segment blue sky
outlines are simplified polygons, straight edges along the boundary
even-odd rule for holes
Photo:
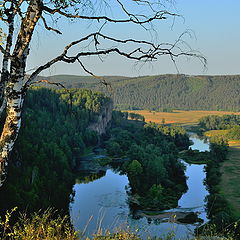
[[[158,33],[158,42],[167,41],[171,42],[177,39],[179,35],[187,29],[190,29],[194,31],[196,38],[190,38],[186,37],[185,39],[192,48],[201,52],[207,58],[208,62],[207,69],[204,69],[200,62],[196,60],[183,58],[177,60],[177,65],[180,73],[196,75],[199,74],[219,75],[230,74],[240,74],[240,63],[239,59],[240,55],[240,0],[176,0],[175,11],[185,18],[176,18],[173,26],[173,20],[170,19],[155,25]],[[48,33],[39,28],[34,37],[31,54],[28,63],[28,70],[52,58],[63,49],[64,45],[71,41],[82,37],[84,33],[88,33],[91,30],[96,30],[99,25],[78,23],[61,22],[59,25],[63,31],[63,36],[57,36],[52,33]],[[111,55],[102,62],[98,58],[92,59],[88,58],[83,61],[93,73],[100,75],[123,75],[128,76],[151,75],[170,73],[177,73],[176,69],[172,62],[166,57],[159,58],[157,62],[150,64],[136,66],[135,63],[119,57]],[[129,36],[141,39],[151,39],[150,34],[139,27],[136,29],[126,24],[111,26],[110,25],[104,29],[109,34],[113,36],[118,36],[123,38]],[[81,69],[78,64],[69,65],[61,63],[44,72],[44,75],[67,74],[86,75]],[[114,8],[112,11],[114,16]]]

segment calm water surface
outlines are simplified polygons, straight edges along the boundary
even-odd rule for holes
[[[138,219],[134,219],[130,208],[127,201],[128,197],[126,191],[128,187],[128,179],[126,175],[119,175],[119,173],[109,169],[104,176],[92,182],[87,183],[75,184],[73,188],[75,192],[75,195],[73,201],[70,205],[70,214],[72,222],[76,230],[85,231],[85,235],[90,235],[98,230],[98,228],[105,229],[113,229],[120,226],[124,227],[129,226],[133,230],[138,229],[138,233],[143,237],[150,236],[161,236],[173,230],[178,238],[183,238],[192,234],[197,225],[190,224],[181,224],[152,220],[145,217]],[[200,217],[206,222],[207,218],[204,206],[204,200],[208,193],[203,182],[206,173],[203,171],[204,165],[193,165],[186,164],[186,171],[188,190],[181,198],[178,203],[179,207],[174,209],[167,210],[166,212],[177,211],[191,211],[198,212]],[[192,133],[190,138],[194,144],[190,147],[193,149],[197,149],[201,151],[208,151],[209,147],[208,142],[200,139]]]

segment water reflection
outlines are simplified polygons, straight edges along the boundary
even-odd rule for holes
[[[76,184],[82,184],[80,183],[87,184],[103,177],[106,175],[106,171],[101,171],[100,169],[100,171],[92,173],[91,172],[89,173],[86,171],[85,171],[80,174],[80,173],[79,171],[79,175],[76,179]]]
[[[71,216],[75,229],[82,230],[85,226],[89,219],[93,216],[91,222],[89,223],[87,233],[90,234],[96,231],[96,229],[99,224],[106,229],[116,227],[115,223],[119,222],[125,222],[128,214],[128,210],[127,197],[125,188],[128,184],[128,178],[124,175],[121,176],[115,173],[111,170],[107,170],[106,175],[102,178],[96,180],[87,184],[75,184],[74,188],[75,194],[74,202],[70,206],[70,210]]]
[[[199,137],[196,133],[188,132],[188,134],[190,137],[190,139],[193,143],[194,144],[189,147],[193,150],[198,150],[203,152],[205,151],[209,151],[209,142],[207,138],[205,136]]]
[[[186,164],[186,171],[188,190],[181,198],[178,203],[179,207],[177,208],[164,211],[164,215],[158,214],[162,217],[150,216],[146,216],[130,208],[128,202],[128,196],[126,192],[128,185],[128,179],[126,175],[121,175],[110,169],[104,172],[86,176],[80,178],[73,188],[75,192],[74,200],[70,205],[70,213],[73,224],[76,230],[80,230],[86,229],[86,235],[90,235],[95,232],[98,228],[107,229],[113,229],[122,226],[130,226],[133,230],[138,229],[138,233],[143,237],[150,236],[162,236],[168,232],[174,231],[176,233],[176,237],[185,237],[194,232],[196,225],[192,224],[183,224],[171,222],[170,216],[174,216],[178,213],[191,212],[197,212],[200,218],[207,222],[206,213],[204,207],[204,201],[205,197],[208,193],[203,182],[205,175],[204,170],[203,172],[204,165],[193,165]],[[202,151],[208,151],[209,149],[208,143],[191,135],[191,139],[194,143],[190,148]]]

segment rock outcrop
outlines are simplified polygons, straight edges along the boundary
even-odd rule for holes
[[[106,133],[107,128],[109,127],[112,119],[113,103],[112,99],[103,106],[101,111],[97,118],[96,122],[93,123],[87,128],[96,132],[101,136],[102,134]]]

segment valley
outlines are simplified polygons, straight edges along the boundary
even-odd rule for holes
[[[239,45],[240,1],[197,1],[155,0],[0,0],[0,240],[240,240],[240,90]]]
[[[102,93],[96,93],[90,90],[71,89],[67,91],[37,87],[29,91],[23,115],[24,123],[14,150],[14,155],[10,167],[12,173],[4,187],[0,189],[1,213],[18,205],[20,211],[25,211],[27,201],[28,214],[51,206],[62,211],[62,214],[70,214],[72,224],[76,230],[83,231],[83,238],[90,236],[96,232],[96,226],[102,235],[102,230],[111,231],[119,225],[131,227],[131,231],[138,227],[138,235],[142,238],[151,237],[174,233],[176,238],[187,238],[206,226],[222,221],[220,226],[225,226],[239,218],[239,184],[238,177],[240,170],[239,158],[240,146],[238,138],[238,124],[240,113],[231,111],[178,110],[166,109],[162,112],[155,110],[127,110],[121,112],[113,109],[113,101]],[[227,151],[227,140],[230,146]],[[54,169],[52,175],[50,169]],[[84,224],[88,224],[86,230]]]

